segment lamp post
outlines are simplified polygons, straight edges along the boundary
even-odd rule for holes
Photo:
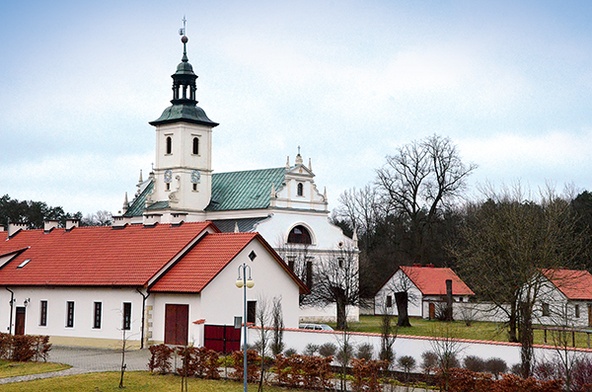
[[[254,286],[254,282],[251,276],[251,270],[250,266],[244,263],[238,267],[238,277],[236,282],[236,286],[243,289],[243,364],[243,388],[244,392],[247,392],[247,321],[247,288],[251,288]],[[257,256],[252,250],[248,256],[252,262]],[[247,270],[248,272],[248,279],[247,276]]]

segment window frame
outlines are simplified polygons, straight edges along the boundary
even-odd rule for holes
[[[75,302],[73,301],[66,301],[66,320],[65,327],[68,328],[74,328],[75,310]]]
[[[131,320],[132,314],[132,303],[130,302],[123,302],[122,309],[122,329],[125,330],[131,330],[131,326],[132,322]]]
[[[40,300],[40,313],[39,326],[43,327],[47,327],[47,319],[48,301],[46,300]]]
[[[101,329],[102,327],[102,302],[96,300],[93,304],[93,329]]]

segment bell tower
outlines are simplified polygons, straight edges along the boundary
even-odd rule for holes
[[[150,122],[156,129],[156,154],[153,172],[154,189],[147,203],[147,209],[167,210],[172,213],[177,212],[197,213],[202,212],[210,202],[212,170],[211,164],[212,142],[212,131],[218,124],[209,119],[203,109],[197,106],[196,93],[196,76],[188,60],[186,47],[188,39],[184,34],[181,39],[183,46],[183,54],[181,62],[172,76],[173,82],[172,90],[173,94],[172,105],[167,108],[157,120]]]

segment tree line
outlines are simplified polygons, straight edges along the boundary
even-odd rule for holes
[[[50,206],[45,202],[29,200],[19,200],[11,198],[8,194],[0,197],[0,226],[7,227],[9,223],[20,224],[25,224],[30,229],[36,229],[43,228],[44,221],[51,220],[57,220],[63,228],[67,219],[73,219],[79,220],[81,226],[99,226],[110,225],[112,221],[111,215],[108,211],[100,210],[94,213],[84,216],[80,211],[73,213],[64,211],[63,207],[59,206],[55,207]]]
[[[559,195],[551,186],[534,193],[517,183],[497,189],[490,185],[483,186],[476,198],[468,197],[467,179],[477,169],[477,165],[463,163],[456,147],[449,138],[434,135],[399,147],[393,155],[387,156],[384,165],[376,170],[376,177],[364,187],[347,190],[340,197],[331,219],[348,233],[358,232],[360,251],[360,287],[362,294],[371,297],[401,265],[424,264],[453,268],[475,292],[478,299],[498,305],[507,315],[508,340],[521,343],[523,374],[527,376],[532,368],[534,305],[542,285],[541,271],[547,269],[590,269],[592,250],[590,231],[592,223],[592,194],[587,191],[574,192],[573,188]]]

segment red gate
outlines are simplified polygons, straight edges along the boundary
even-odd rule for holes
[[[238,329],[233,326],[205,325],[204,328],[204,347],[226,354],[235,351],[240,350],[241,329]]]

